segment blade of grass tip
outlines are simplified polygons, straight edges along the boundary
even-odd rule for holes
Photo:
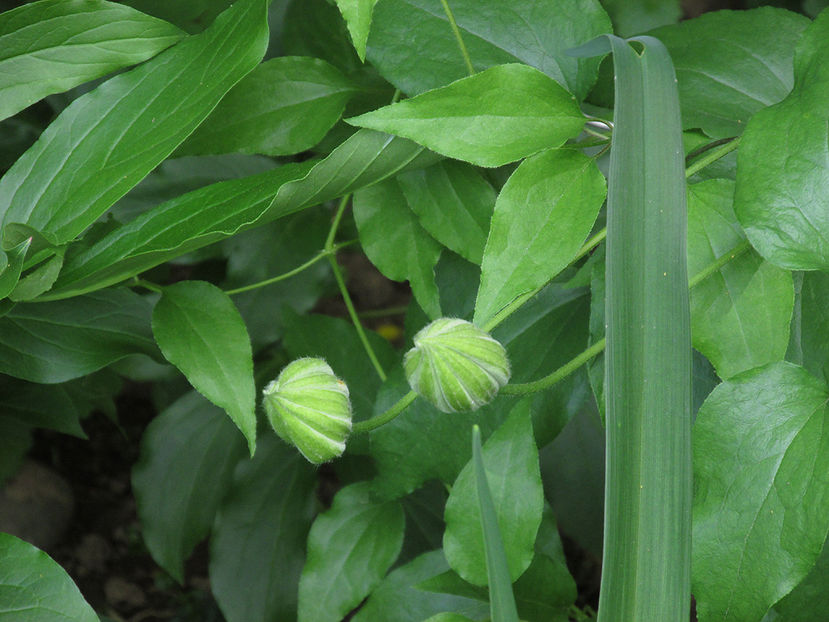
[[[481,521],[485,544],[485,555],[490,595],[490,608],[492,622],[519,622],[505,551],[486,475],[482,453],[480,429],[476,424],[473,428],[472,438],[473,460]]]
[[[604,552],[598,622],[688,622],[690,615],[690,552],[692,479],[690,442],[691,422],[691,345],[685,241],[686,235],[685,179],[679,107],[674,70],[667,49],[653,37],[635,37],[636,51],[627,40],[607,35],[615,65],[615,111],[609,175],[606,274],[606,468]]]

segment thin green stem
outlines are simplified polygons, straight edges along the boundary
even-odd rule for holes
[[[591,135],[606,140],[604,141],[610,140],[611,136],[592,129],[589,125],[585,125],[583,129],[584,132]]]
[[[538,380],[526,383],[510,384],[503,386],[499,392],[508,395],[522,395],[537,392],[549,388],[568,376],[591,359],[600,353],[605,349],[606,341],[604,337],[565,364],[547,376]]]
[[[416,399],[417,395],[414,391],[410,391],[389,409],[376,417],[363,421],[355,423],[352,430],[353,433],[361,433],[368,432],[384,425],[392,420],[402,412]]]
[[[298,274],[329,256],[336,253],[340,249],[354,244],[358,241],[356,239],[335,244],[329,249],[324,249],[320,251],[313,257],[298,267],[284,273],[252,284],[229,290],[225,290],[226,295],[234,295],[267,286],[290,278]]]
[[[447,0],[440,0],[451,27],[470,76],[476,73],[471,61],[468,51],[464,43],[459,29],[452,12],[448,4]]]
[[[133,277],[131,285],[134,286],[142,287],[146,289],[158,293],[162,293],[163,287],[159,285],[143,279],[139,279],[138,277]]]
[[[730,251],[717,259],[691,278],[689,280],[689,288],[693,288],[701,282],[719,270],[729,262],[750,249],[751,246],[748,240],[744,240],[743,242],[736,246]]]
[[[740,142],[740,137],[736,137],[728,142],[705,152],[705,155],[686,167],[686,178],[690,177],[697,172],[736,149]]]
[[[337,208],[325,245],[325,250],[336,281],[351,320],[368,357],[381,380],[385,381],[387,376],[378,359],[369,341],[360,321],[358,314],[348,291],[340,268],[333,250],[335,246],[334,241],[341,220],[350,198],[350,193],[342,198]]]

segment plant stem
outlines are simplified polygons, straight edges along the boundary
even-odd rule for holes
[[[686,178],[691,176],[695,173],[721,158],[737,148],[740,142],[740,136],[718,147],[709,149],[703,157],[689,165],[686,169]]]
[[[416,399],[417,395],[414,391],[410,391],[390,408],[381,414],[370,419],[355,423],[352,429],[352,433],[361,433],[368,432],[384,425],[392,420],[402,412]]]
[[[385,381],[387,377],[369,341],[361,323],[355,307],[348,291],[341,271],[336,259],[334,239],[341,220],[351,195],[347,194],[340,200],[325,243],[325,250],[336,281],[350,317],[368,357],[381,380]]]
[[[132,281],[132,285],[142,287],[148,290],[158,293],[162,292],[163,287],[159,285],[143,279],[139,279],[138,277],[133,277]]]
[[[748,240],[745,240],[736,246],[730,251],[723,255],[707,266],[693,277],[689,279],[689,289],[693,288],[702,281],[716,272],[729,262],[749,250],[751,246]]]
[[[447,0],[440,0],[451,27],[470,76],[475,74],[476,72],[473,66],[467,49],[464,43],[459,29],[452,12],[448,4]]]
[[[296,275],[327,257],[335,253],[340,249],[355,244],[358,240],[351,240],[335,244],[329,249],[324,249],[320,251],[313,257],[296,268],[282,274],[252,284],[229,290],[225,290],[226,295],[234,295],[266,286],[287,279]]]
[[[525,383],[511,384],[506,385],[500,389],[500,393],[511,395],[520,395],[537,392],[549,388],[572,373],[577,369],[604,350],[606,343],[606,339],[602,338],[565,364],[547,376],[538,380]]]

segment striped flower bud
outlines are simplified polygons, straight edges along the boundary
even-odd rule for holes
[[[320,464],[342,455],[352,426],[352,416],[348,389],[345,383],[337,378],[330,366],[322,358],[300,358],[287,365],[275,380],[269,383],[263,391],[263,405],[271,425],[281,438],[297,447],[304,457],[314,464]]]
[[[440,410],[447,413],[474,410],[490,402],[510,377],[509,361],[504,347],[487,333],[466,320],[450,318],[441,318],[429,324],[415,335],[413,348],[404,357],[404,369],[410,385],[414,391],[431,402]]]

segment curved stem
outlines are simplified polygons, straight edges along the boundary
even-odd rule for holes
[[[508,395],[522,395],[537,392],[549,388],[566,377],[605,349],[606,341],[604,337],[565,364],[547,376],[538,380],[526,383],[510,384],[506,385],[500,389],[500,393]]]
[[[298,274],[325,258],[335,253],[340,249],[356,243],[357,239],[344,242],[333,245],[330,249],[323,249],[310,259],[296,268],[284,273],[252,284],[229,290],[225,290],[226,295],[234,295],[266,286],[292,277]]]
[[[139,279],[137,276],[132,278],[132,285],[142,287],[146,289],[157,293],[161,293],[163,288],[159,285],[143,279]]]
[[[691,176],[695,173],[721,158],[737,148],[740,142],[740,137],[736,137],[728,142],[719,146],[706,151],[703,157],[686,167],[686,178]]]
[[[353,433],[364,433],[375,429],[391,421],[402,412],[416,399],[417,395],[414,391],[410,391],[399,400],[390,408],[382,414],[367,420],[355,423],[352,430]]]
[[[440,0],[451,27],[470,76],[476,73],[471,61],[468,51],[464,43],[459,29],[456,22],[453,14],[448,4],[447,0]]]

